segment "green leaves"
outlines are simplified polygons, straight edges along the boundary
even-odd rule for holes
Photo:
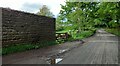
[[[94,19],[95,25],[102,25],[103,24],[101,20],[99,19]]]
[[[90,30],[101,27],[101,28],[104,27],[113,27],[115,28],[120,27],[120,22],[119,24],[120,18],[120,2],[103,2],[99,3],[95,2],[66,2],[66,5],[62,6],[64,5],[61,5],[62,9],[60,12],[59,18],[60,17],[61,19],[59,23],[58,22],[57,20],[57,22],[58,24],[65,25],[58,28],[63,28],[63,30],[73,30],[72,34],[80,33],[82,31]],[[56,25],[58,26],[60,25]]]
[[[116,20],[111,20],[109,23],[110,27],[114,28],[119,26],[119,25]]]

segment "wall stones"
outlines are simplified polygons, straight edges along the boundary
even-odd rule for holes
[[[34,14],[28,13],[23,12],[9,9],[3,8],[2,9],[2,45],[5,46],[13,44],[28,43],[38,43],[44,41],[55,41],[55,18],[51,18],[43,16],[39,16]]]

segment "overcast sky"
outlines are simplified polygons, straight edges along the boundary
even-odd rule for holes
[[[65,0],[0,0],[0,7],[8,7],[12,9],[24,11],[32,13],[34,13],[38,12],[40,7],[43,5],[47,5],[50,9],[51,13],[52,11],[54,15],[57,16],[61,8],[60,4],[66,5],[65,4]]]

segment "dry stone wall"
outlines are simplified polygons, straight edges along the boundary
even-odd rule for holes
[[[52,18],[44,16],[40,16],[33,14],[19,11],[15,10],[8,9],[4,8],[0,8],[2,12],[2,46],[7,46],[13,44],[29,43],[39,43],[43,41],[55,41],[55,18]]]

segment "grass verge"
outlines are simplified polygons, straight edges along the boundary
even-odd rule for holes
[[[105,30],[108,32],[117,36],[120,36],[120,30],[117,28],[106,28]]]
[[[89,30],[87,31],[83,31],[79,33],[73,34],[72,36],[74,37],[68,38],[67,42],[68,41],[70,41],[81,40],[87,38],[95,34],[95,30],[93,31]]]
[[[54,45],[57,43],[53,41],[51,42],[45,42],[34,44],[19,44],[6,47],[5,47],[1,49],[0,50],[3,52],[0,54],[4,55],[7,55],[13,53],[20,52],[28,50],[41,48]]]

